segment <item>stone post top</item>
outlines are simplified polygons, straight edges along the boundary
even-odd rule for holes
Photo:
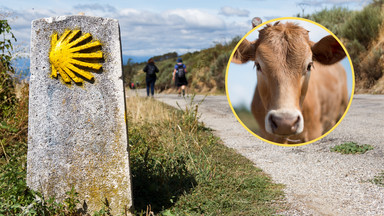
[[[117,19],[101,17],[84,15],[64,15],[62,16],[56,16],[52,17],[44,18],[37,19],[32,21],[32,24],[36,22],[43,21],[47,22],[45,23],[50,23],[62,21],[73,19],[85,19],[90,20],[94,19],[98,20],[102,19],[103,20],[108,20],[116,22],[118,22],[118,20]]]

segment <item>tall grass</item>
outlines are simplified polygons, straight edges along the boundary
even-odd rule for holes
[[[150,115],[159,116],[159,120],[155,120],[147,114],[132,114],[141,117],[137,118],[131,117],[132,112],[128,115],[130,148],[134,202],[135,208],[138,214],[148,213],[149,208],[154,214],[165,215],[270,215],[285,207],[280,204],[283,195],[281,190],[282,186],[273,183],[261,170],[257,168],[248,160],[234,151],[224,146],[218,138],[213,135],[210,129],[205,127],[199,120],[198,108],[199,104],[191,100],[186,108],[174,109],[166,106],[161,108],[161,104],[151,99],[140,98],[135,95],[127,99],[127,106],[136,111],[145,113],[150,109]],[[149,109],[142,109],[143,103]],[[168,115],[163,115],[163,112],[168,112]]]
[[[144,99],[138,96],[136,92],[132,91],[127,91],[128,96],[127,103],[127,113],[132,123],[140,123],[145,121],[151,123],[162,121],[171,121],[172,115],[169,111],[169,109],[160,102],[152,98],[148,98]]]

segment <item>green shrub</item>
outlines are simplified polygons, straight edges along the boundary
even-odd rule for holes
[[[225,87],[225,75],[227,66],[230,56],[231,52],[228,52],[220,54],[213,65],[211,65],[210,70],[211,74],[213,74],[213,77],[216,83],[217,89],[223,91],[224,91]]]
[[[371,150],[374,148],[370,145],[366,144],[362,145],[358,145],[357,143],[353,142],[349,142],[339,145],[337,145],[333,147],[330,148],[331,152],[338,152],[342,154],[363,154],[369,150]]]
[[[342,29],[342,36],[346,38],[351,41],[358,40],[366,49],[370,45],[371,41],[377,38],[382,23],[383,17],[381,10],[381,7],[373,4],[367,6],[361,11],[355,12],[344,26]]]
[[[0,20],[0,35],[2,35],[3,40],[0,40],[0,49],[2,52],[0,55],[0,122],[2,122],[4,118],[9,117],[13,114],[14,108],[17,101],[15,96],[14,85],[13,81],[12,76],[15,72],[14,68],[11,66],[11,62],[12,56],[11,52],[13,49],[12,40],[17,41],[13,34],[7,20]],[[7,38],[10,36],[10,39]]]
[[[344,24],[347,22],[353,13],[353,12],[347,9],[348,8],[338,7],[333,7],[332,9],[328,9],[326,8],[320,11],[307,16],[306,18],[312,20],[321,24],[332,32],[337,36],[340,37],[343,29]]]

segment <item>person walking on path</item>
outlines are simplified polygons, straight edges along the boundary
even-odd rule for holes
[[[181,89],[184,97],[185,95],[185,89],[188,84],[188,82],[186,78],[186,74],[187,72],[185,64],[184,65],[181,58],[177,58],[177,63],[174,68],[173,75],[173,80],[175,81],[175,85],[177,88],[177,90],[180,97],[181,93]]]
[[[154,95],[154,88],[157,77],[156,78],[156,73],[160,72],[159,71],[159,70],[156,66],[153,59],[151,58],[150,57],[147,64],[143,70],[146,74],[146,78],[147,96],[149,96],[150,94],[150,89],[151,91],[151,96],[153,97]]]

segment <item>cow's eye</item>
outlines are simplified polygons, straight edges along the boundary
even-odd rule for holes
[[[311,71],[313,64],[313,62],[312,62],[310,63],[309,63],[307,67],[307,71]]]
[[[260,71],[261,73],[261,68],[259,63],[257,63],[255,64],[257,71]]]

